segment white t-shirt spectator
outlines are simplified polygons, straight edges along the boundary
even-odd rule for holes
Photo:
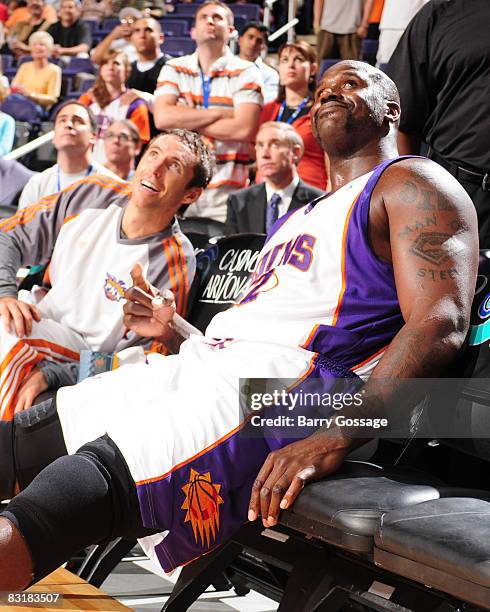
[[[363,4],[363,0],[324,0],[322,15],[320,23],[320,28],[325,31],[335,34],[350,34],[356,31],[362,20]]]
[[[81,172],[73,174],[69,174],[62,171],[58,164],[53,165],[42,172],[31,177],[25,186],[20,197],[18,206],[19,210],[39,201],[43,197],[56,193],[68,187],[77,181],[93,174],[103,174],[121,182],[121,179],[108,169],[98,163],[93,161],[88,168]]]

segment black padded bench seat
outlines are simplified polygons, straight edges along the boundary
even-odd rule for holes
[[[376,564],[386,569],[448,593],[490,610],[490,503],[474,498],[449,497],[387,512],[382,518],[375,537],[374,559]]]
[[[372,553],[376,529],[383,514],[397,508],[405,508],[439,498],[439,489],[427,484],[419,484],[422,480],[419,473],[416,478],[392,469],[386,470],[373,464],[347,461],[338,472],[327,480],[310,484],[306,487],[290,510],[282,512],[280,516],[280,524],[293,528],[314,537],[356,553]]]

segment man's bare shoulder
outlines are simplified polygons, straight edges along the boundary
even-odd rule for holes
[[[371,243],[377,255],[385,261],[393,261],[393,254],[399,245],[409,245],[415,241],[445,242],[455,235],[463,237],[469,246],[474,243],[478,245],[476,212],[473,203],[461,185],[443,168],[431,160],[424,158],[406,158],[391,165],[383,172],[372,194],[369,217]]]
[[[382,199],[387,211],[390,215],[400,213],[403,217],[408,211],[424,213],[445,213],[456,212],[470,219],[474,217],[474,207],[471,200],[464,189],[456,179],[438,164],[427,158],[418,157],[403,159],[389,166],[381,176],[375,191]]]

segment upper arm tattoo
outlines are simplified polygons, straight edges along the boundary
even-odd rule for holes
[[[425,179],[422,183],[415,175],[412,180],[405,180],[399,192],[399,200],[405,208],[405,213],[410,212],[414,217],[397,233],[397,237],[405,242],[408,248],[406,255],[415,257],[421,267],[417,269],[417,276],[433,281],[449,281],[458,276],[458,271],[451,259],[465,249],[465,243],[457,235],[468,228],[460,214],[458,207],[443,192],[431,187]]]

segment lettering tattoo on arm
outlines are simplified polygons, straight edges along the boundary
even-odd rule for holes
[[[438,191],[425,189],[421,187],[414,181],[408,180],[404,182],[403,188],[400,192],[400,200],[408,205],[415,204],[417,209],[427,211],[454,211],[455,208],[446,195]]]

